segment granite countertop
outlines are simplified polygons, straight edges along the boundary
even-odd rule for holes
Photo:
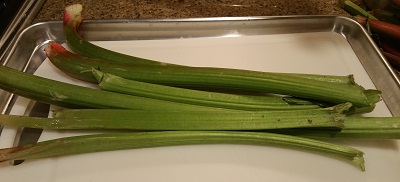
[[[147,0],[143,1],[135,0],[109,0],[105,1],[91,0],[46,0],[41,10],[35,18],[33,23],[38,22],[54,20],[61,20],[62,16],[63,8],[67,5],[75,3],[79,3],[83,4],[85,9],[83,15],[85,19],[135,19],[139,18],[148,19],[173,18],[216,17],[260,16],[300,15],[327,15],[350,16],[345,11],[341,9],[339,5],[342,0]],[[352,0],[357,4],[362,5],[362,0]]]

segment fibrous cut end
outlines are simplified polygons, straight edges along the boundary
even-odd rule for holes
[[[83,6],[80,4],[72,4],[74,5],[67,6],[64,10],[64,14],[63,21],[65,25],[69,25],[75,27],[79,26],[83,19],[81,14],[83,9]]]

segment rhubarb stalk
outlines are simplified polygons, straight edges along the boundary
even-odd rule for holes
[[[60,46],[52,46],[57,43],[53,43],[46,49],[46,53],[51,62],[58,68],[64,72],[76,78],[85,77],[86,80],[90,80],[97,82],[91,71],[94,68],[98,69],[103,72],[112,74],[127,79],[150,83],[189,88],[189,87],[202,88],[224,89],[253,91],[286,95],[314,100],[324,102],[339,104],[347,102],[351,102],[356,107],[374,107],[375,103],[380,100],[380,92],[376,90],[367,90],[360,86],[354,83],[337,83],[328,81],[315,79],[318,75],[313,75],[309,77],[305,74],[275,73],[223,68],[203,67],[160,67],[134,66],[125,64],[109,63],[101,60],[88,58],[72,54]],[[326,76],[323,75],[318,76],[322,78]],[[335,76],[327,76],[329,78]]]
[[[364,17],[360,16],[355,16],[354,18],[356,21],[364,26],[368,25],[371,31],[380,34],[378,35],[386,36],[386,38],[394,39],[398,41],[400,41],[400,26],[398,25],[393,24],[384,22],[382,21],[372,19],[368,19]]]
[[[93,152],[143,148],[182,145],[205,144],[246,144],[266,146],[277,146],[301,149],[313,152],[318,152],[322,154],[334,156],[353,163],[363,171],[365,170],[363,152],[353,148],[329,143],[310,139],[285,135],[262,132],[237,132],[231,131],[227,132],[221,131],[161,131],[159,132],[136,132],[120,133],[98,134],[69,137],[40,142],[36,144],[10,148],[0,149],[0,161],[36,159],[70,155]]]

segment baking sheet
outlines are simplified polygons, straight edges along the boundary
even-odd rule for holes
[[[381,86],[382,85],[396,87],[396,78],[392,73],[390,68],[360,27],[350,20],[336,17],[287,17],[263,18],[259,17],[254,19],[202,20],[123,22],[114,21],[104,22],[89,22],[85,27],[85,35],[97,45],[120,52],[162,61],[193,66],[207,66],[235,68],[263,71],[308,73],[342,75],[353,74],[357,82],[367,88],[379,88],[385,95],[396,96],[400,90]],[[400,166],[399,142],[394,140],[353,141],[346,140],[333,142],[353,146],[365,152],[366,166],[367,171],[363,172],[343,161],[333,158],[307,152],[283,148],[242,145],[196,145],[141,149],[95,153],[39,160],[28,161],[18,166],[10,166],[5,163],[0,164],[0,176],[7,181],[21,181],[25,180],[44,181],[104,181],[133,179],[143,181],[306,181],[398,181]],[[26,37],[22,34],[12,53],[6,61],[7,65],[46,77],[76,84],[86,84],[70,78],[66,76],[51,65],[43,56],[43,47],[51,40],[64,42],[59,21],[35,25],[26,30]],[[386,99],[378,104],[376,109],[365,116],[392,116],[399,112],[396,107],[390,105],[391,99]],[[86,134],[86,131],[45,131],[39,140],[44,140],[66,136]],[[0,148],[10,145],[13,140],[14,128],[6,127],[0,136]],[[29,99],[18,98],[11,110],[11,114],[23,114]],[[25,64],[13,62],[17,52],[22,59],[25,54],[29,55]],[[378,79],[385,83],[377,84]],[[25,51],[19,50],[24,45]],[[378,58],[369,63],[371,58]],[[374,66],[374,71],[369,70]]]

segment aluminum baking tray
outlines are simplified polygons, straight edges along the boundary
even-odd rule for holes
[[[375,88],[382,91],[383,102],[378,103],[376,110],[366,116],[400,116],[400,100],[399,79],[366,32],[360,25],[348,18],[333,16],[285,16],[279,17],[202,18],[198,19],[148,20],[96,20],[84,21],[82,34],[86,39],[106,48],[125,53],[162,61],[195,66],[210,66],[249,69],[253,70],[343,75],[353,74],[357,82],[367,88]],[[18,166],[10,166],[6,164],[0,164],[0,173],[2,178],[15,181],[29,180],[42,181],[105,181],[134,178],[143,181],[261,181],[268,179],[276,181],[375,181],[380,180],[397,182],[400,177],[400,154],[398,141],[386,140],[382,141],[333,141],[357,147],[366,152],[367,172],[361,172],[341,161],[299,151],[270,147],[218,145],[184,146],[109,152],[49,159],[28,161]],[[62,81],[85,85],[62,74],[47,61],[43,49],[52,40],[61,43],[65,42],[62,30],[62,21],[37,23],[27,28],[9,45],[8,54],[1,60],[2,64],[19,70]],[[14,97],[6,92],[0,92],[0,102],[3,113],[22,114],[28,99]],[[41,140],[79,134],[82,132],[68,132],[46,131],[42,136]],[[13,129],[5,127],[0,138],[0,147],[4,147],[7,139],[11,140],[15,137],[10,135]]]

